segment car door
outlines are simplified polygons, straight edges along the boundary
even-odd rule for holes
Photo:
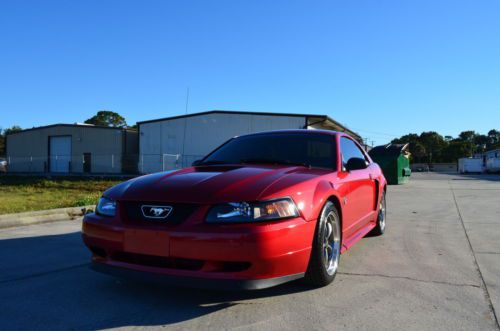
[[[370,168],[369,160],[358,145],[351,139],[345,136],[341,136],[340,141],[341,163],[342,167],[341,171],[344,178],[348,185],[348,192],[344,200],[344,207],[346,218],[345,230],[347,237],[351,236],[370,221],[373,215],[375,197],[376,193],[375,182],[372,178]],[[367,166],[363,169],[348,170],[347,165],[351,158],[360,158],[365,160]]]

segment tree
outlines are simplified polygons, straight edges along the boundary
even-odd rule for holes
[[[500,131],[498,131],[494,129],[493,129],[489,131],[487,135],[488,139],[487,146],[487,150],[491,150],[495,149],[500,148]]]
[[[90,124],[102,126],[117,127],[123,127],[127,126],[126,119],[117,113],[111,111],[103,110],[97,112],[97,114],[90,118],[85,121],[86,124]]]
[[[488,144],[491,138],[487,135],[478,134],[474,131],[464,131],[459,134],[458,140],[467,143],[469,150],[469,156],[473,156],[475,152],[476,153],[481,153],[492,148]],[[492,132],[492,136],[494,136],[496,130],[489,130]]]
[[[4,136],[8,134],[14,133],[17,132],[22,131],[22,128],[20,126],[16,125],[15,125],[10,128],[8,128],[4,130],[3,131]]]
[[[466,142],[455,139],[448,144],[443,151],[444,157],[445,162],[457,162],[458,159],[468,155],[470,150],[469,151],[469,146]]]
[[[462,140],[460,141],[473,142],[474,140],[475,135],[476,137],[476,132],[474,131],[464,131],[460,133],[458,139]]]
[[[418,163],[424,162],[424,158],[426,158],[427,154],[427,152],[425,148],[420,142],[416,141],[417,142],[410,142],[409,147],[409,149],[411,153],[412,161],[414,161]]]
[[[493,129],[486,135],[477,133],[471,130],[461,132],[457,138],[450,136],[442,136],[436,132],[431,131],[427,132],[422,132],[420,135],[412,133],[390,141],[397,144],[409,143],[409,148],[411,155],[411,161],[419,163],[436,162],[456,162],[459,158],[472,156],[476,153],[481,153],[485,151],[500,148],[500,131]]]
[[[487,135],[477,134],[474,138],[475,152],[478,153],[482,153],[486,151],[488,146],[489,139]]]
[[[427,152],[426,161],[424,162],[444,162],[443,157],[443,150],[447,144],[443,136],[433,131],[427,132],[422,132],[419,137],[419,141],[425,148]]]

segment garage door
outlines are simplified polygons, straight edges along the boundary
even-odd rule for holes
[[[70,171],[71,151],[71,136],[58,136],[56,137],[50,137],[50,172],[67,173]]]

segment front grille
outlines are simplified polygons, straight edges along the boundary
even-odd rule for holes
[[[179,224],[186,220],[196,209],[199,206],[192,204],[184,204],[161,202],[126,202],[120,202],[121,210],[125,216],[124,221],[127,223],[139,223],[144,224],[144,222],[151,222],[165,224]],[[164,219],[160,219],[146,218],[143,214],[141,208],[143,205],[156,206],[171,206],[172,209],[169,215]]]
[[[203,266],[204,262],[200,260],[177,258],[173,258],[156,256],[132,253],[124,252],[115,252],[112,256],[113,260],[126,263],[137,265],[147,266],[159,268],[175,269],[197,271],[195,270],[200,270]]]

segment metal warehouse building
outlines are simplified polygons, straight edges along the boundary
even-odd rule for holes
[[[137,172],[138,152],[138,136],[136,131],[126,129],[80,124],[56,124],[47,126],[29,129],[7,135],[6,152],[9,172],[50,173],[83,173],[106,174],[131,173]]]
[[[211,111],[146,121],[138,122],[139,136],[139,172],[144,173],[149,173],[189,166],[194,161],[203,157],[209,152],[227,140],[235,136],[257,132],[285,129],[322,129],[346,132],[361,142],[361,136],[325,115],[289,114],[230,111]]]

